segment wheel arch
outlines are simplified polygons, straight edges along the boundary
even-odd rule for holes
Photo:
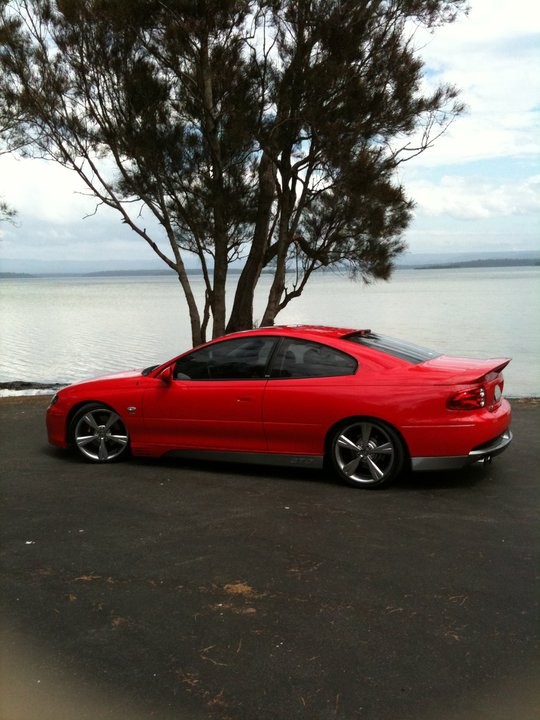
[[[73,440],[71,436],[70,429],[74,418],[79,411],[85,406],[98,404],[111,410],[116,413],[127,427],[126,421],[122,414],[113,406],[109,403],[96,399],[86,399],[80,401],[73,405],[66,416],[65,435],[67,444],[71,447],[73,446]]]
[[[402,433],[394,424],[383,418],[367,414],[358,414],[344,417],[337,421],[327,430],[324,441],[324,457],[326,461],[330,455],[332,439],[336,431],[340,426],[345,425],[351,422],[371,421],[384,424],[388,427],[395,433],[401,444],[404,455],[405,464],[410,467],[411,463],[411,455],[406,441]]]

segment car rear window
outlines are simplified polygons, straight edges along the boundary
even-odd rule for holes
[[[334,377],[355,374],[358,364],[356,359],[334,348],[304,339],[296,338],[283,338],[281,343],[272,361],[270,378],[313,378]]]
[[[406,361],[415,364],[421,363],[439,356],[438,352],[404,341],[377,334],[370,331],[361,331],[347,336],[343,339],[377,350],[386,354]]]

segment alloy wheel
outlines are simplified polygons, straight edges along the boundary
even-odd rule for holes
[[[400,440],[392,429],[379,421],[366,419],[347,423],[339,428],[334,435],[332,443],[332,460],[335,468],[342,479],[350,485],[370,487],[381,486],[388,483],[396,477],[403,465],[403,450]]]
[[[120,457],[127,450],[129,443],[128,433],[119,415],[111,409],[99,405],[85,406],[75,417],[72,425],[73,429],[72,434],[74,445],[83,457],[94,462],[109,462]]]

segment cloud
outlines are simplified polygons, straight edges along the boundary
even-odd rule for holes
[[[447,215],[455,219],[464,220],[472,220],[514,216],[540,212],[540,176],[534,176],[517,183],[496,183],[480,177],[452,175],[445,175],[437,182],[422,180],[409,183],[407,187],[409,194],[416,202],[418,212],[431,217]]]
[[[86,189],[74,173],[53,162],[36,159],[19,159],[12,155],[0,156],[0,192],[8,203],[16,208],[21,217],[28,215],[40,219],[46,223],[63,224],[83,217],[95,209],[95,200],[82,196]]]
[[[539,209],[540,101],[540,74],[538,70],[538,48],[540,44],[540,14],[535,0],[471,0],[471,14],[432,32],[417,31],[413,39],[426,66],[426,85],[433,87],[441,83],[456,84],[469,111],[458,118],[431,149],[400,167],[400,177],[406,192],[417,204],[415,218],[406,236],[415,251],[462,248],[471,249],[532,249],[538,246]],[[85,189],[74,173],[52,163],[1,156],[0,161],[0,196],[18,211],[19,228],[0,224],[0,252],[3,258],[31,259],[42,262],[90,262],[125,267],[132,263],[142,267],[152,263],[164,267],[147,246],[121,223],[117,213],[102,207],[95,216],[82,219],[95,211],[96,201],[84,195]]]
[[[164,264],[141,238],[123,223],[118,212],[98,203],[75,173],[54,163],[39,159],[21,159],[7,155],[0,157],[0,196],[18,211],[16,227],[3,222],[0,228],[0,269],[8,269],[9,261],[28,259],[29,263],[91,263],[104,269],[123,267],[145,267],[150,265],[165,268]],[[141,223],[151,231],[154,241],[170,254],[163,232],[152,218],[140,216]]]
[[[434,147],[414,161],[420,166],[433,166],[443,164],[453,164],[496,157],[521,158],[540,153],[540,74],[538,70],[538,48],[540,44],[540,20],[536,0],[522,0],[518,12],[513,0],[472,0],[469,17],[461,17],[453,24],[437,29],[432,35],[425,32],[415,34],[415,43],[428,69],[426,84],[431,87],[443,83],[455,84],[460,90],[460,98],[469,110],[456,120],[445,135],[437,141]]]
[[[442,226],[427,228],[423,227],[424,223],[420,222],[405,234],[409,253],[418,254],[451,254],[455,256],[465,253],[480,256],[498,255],[507,257],[518,251],[538,254],[538,243],[537,236],[529,233],[516,231],[511,228],[504,232],[502,228],[497,231],[486,232],[485,227],[478,231],[468,225],[466,233],[462,228],[456,229],[449,224],[448,229]],[[404,259],[408,259],[407,254]]]

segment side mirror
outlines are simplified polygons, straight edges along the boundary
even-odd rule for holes
[[[163,384],[167,385],[171,384],[174,378],[174,364],[171,364],[160,373],[159,378]]]

